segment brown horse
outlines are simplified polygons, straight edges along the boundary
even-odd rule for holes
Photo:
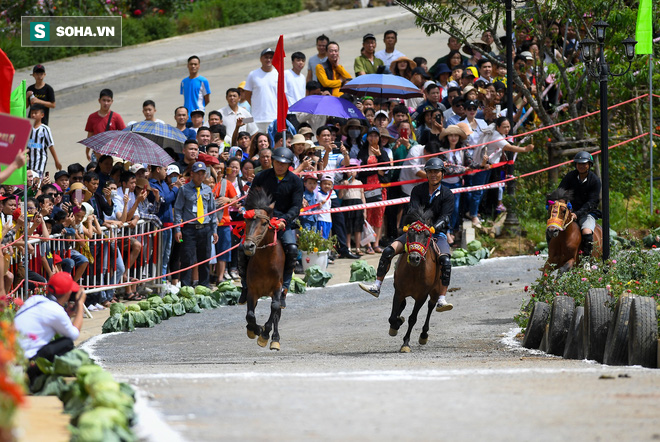
[[[270,350],[280,350],[280,338],[278,327],[281,314],[280,302],[282,293],[283,273],[285,255],[281,243],[277,241],[276,228],[271,222],[274,205],[265,191],[260,188],[251,188],[246,198],[245,203],[246,212],[244,216],[246,224],[243,245],[243,251],[246,256],[250,257],[246,271],[247,291],[247,335],[251,340],[258,336],[257,344],[262,347],[266,347],[272,327],[273,332]],[[258,299],[263,296],[268,296],[272,298],[270,315],[264,326],[259,326],[256,321],[255,310]]]
[[[564,273],[579,263],[581,257],[580,248],[582,236],[577,220],[574,220],[568,203],[572,197],[572,192],[559,188],[548,197],[548,216],[546,231],[546,237],[548,241],[548,258],[543,269],[547,271],[557,267],[560,273]],[[592,256],[596,258],[602,255],[602,228],[597,224],[593,236],[594,246]]]
[[[430,227],[432,216],[431,212],[410,211],[407,217],[408,225],[404,229],[406,233],[406,240],[405,251],[399,259],[394,275],[394,285],[395,291],[390,319],[390,336],[396,336],[400,327],[405,321],[404,317],[400,316],[406,305],[406,298],[411,297],[416,301],[409,319],[408,330],[404,337],[400,352],[407,353],[411,351],[409,344],[412,329],[416,322],[419,311],[430,296],[427,315],[419,340],[420,345],[425,345],[428,341],[428,336],[430,317],[439,297],[439,289],[441,282],[441,269],[438,262],[439,254],[432,236],[434,228]]]

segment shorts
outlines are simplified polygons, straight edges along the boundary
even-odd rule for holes
[[[332,222],[322,221],[317,221],[317,229],[322,235],[324,239],[328,239],[329,238],[332,226]]]
[[[231,230],[231,226],[217,226],[218,241],[215,245],[216,255],[227,250],[232,246]],[[227,252],[217,257],[217,261],[230,262],[231,260],[231,252]]]
[[[596,220],[593,216],[589,214],[578,219],[578,223],[580,227],[580,229],[588,229],[592,231],[594,231],[596,227]]]
[[[444,233],[434,234],[434,238],[442,256],[444,254],[451,255],[451,250],[449,245],[447,239],[446,235]],[[404,245],[406,244],[406,234],[404,233],[395,240],[399,242]]]
[[[75,267],[79,267],[81,265],[89,262],[88,258],[83,255],[79,252],[75,250],[71,250],[71,253],[70,258],[74,261]]]

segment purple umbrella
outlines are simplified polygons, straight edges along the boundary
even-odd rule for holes
[[[337,97],[326,95],[310,95],[301,99],[288,108],[290,112],[300,112],[318,115],[322,115],[350,119],[350,118],[365,119],[361,111],[348,101]]]
[[[162,148],[152,141],[136,133],[122,131],[112,130],[103,132],[78,142],[99,153],[114,156],[135,163],[140,163],[159,166],[166,166],[174,162],[174,161]]]

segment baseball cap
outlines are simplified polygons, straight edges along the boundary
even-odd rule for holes
[[[375,36],[371,33],[369,33],[363,36],[363,42],[364,42],[370,39],[376,40]]]
[[[8,199],[8,197],[4,195],[0,195],[0,201],[4,201],[4,200]]]
[[[312,180],[318,181],[318,177],[316,173],[307,173],[303,175],[303,181],[305,181],[309,179],[314,179]]]
[[[375,133],[380,136],[380,129],[374,126],[373,126],[367,131],[367,135],[372,134],[370,133]]]
[[[270,53],[270,54],[274,54],[276,52],[270,48],[266,48],[268,49],[264,49],[261,53],[261,56],[263,56]]]
[[[376,112],[374,118],[379,118],[377,117],[382,116],[387,119],[388,117],[389,119],[388,112],[383,110],[378,110],[380,111]]]
[[[203,117],[205,114],[206,113],[202,110],[200,109],[196,109],[190,112],[191,117],[194,114],[201,114]]]
[[[49,280],[47,285],[48,289],[53,295],[57,296],[61,296],[66,294],[70,291],[74,293],[78,292],[80,287],[77,283],[73,281],[71,274],[67,272],[58,272],[52,276]]]
[[[426,91],[427,87],[429,87],[431,85],[436,85],[436,83],[434,81],[430,80],[425,82],[422,88],[422,90]]]
[[[527,60],[532,60],[534,59],[532,53],[529,51],[524,51],[520,53],[520,56],[524,57]]]
[[[199,162],[195,162],[192,167],[192,172],[195,173],[201,171],[206,171],[207,169],[207,168],[204,162],[198,161]]]
[[[174,164],[172,164],[167,167],[166,173],[168,176],[175,173],[180,175],[180,171],[178,166]]]
[[[43,65],[42,64],[38,64],[33,67],[33,74],[36,73],[40,72],[44,72],[45,74],[45,69]]]
[[[330,174],[323,174],[320,180],[321,182],[325,181],[329,181],[334,182],[334,177]]]
[[[62,261],[62,259],[59,254],[55,253],[53,253],[53,263],[56,265],[61,263]]]
[[[141,170],[145,169],[144,165],[140,163],[135,163],[137,164],[133,164],[129,169],[130,172],[135,173],[136,173]]]
[[[54,179],[57,180],[61,177],[63,176],[70,177],[69,173],[68,172],[64,170],[59,170],[61,171],[56,172],[54,176]]]
[[[419,74],[425,79],[429,79],[431,78],[429,74],[421,67],[416,67],[416,68],[412,70],[412,75]]]

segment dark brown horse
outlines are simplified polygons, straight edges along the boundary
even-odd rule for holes
[[[581,231],[577,222],[573,217],[568,204],[572,196],[572,192],[559,188],[548,197],[548,217],[546,231],[546,237],[548,241],[548,258],[543,269],[547,271],[557,267],[560,273],[564,273],[579,263],[581,258],[580,247],[582,239]],[[594,246],[592,256],[596,258],[602,255],[602,228],[597,224],[593,236]]]
[[[441,283],[441,269],[438,263],[439,254],[432,236],[434,232],[431,226],[432,212],[410,211],[407,217],[405,252],[400,256],[394,275],[394,285],[395,291],[390,319],[390,336],[396,336],[400,327],[405,321],[401,315],[406,305],[406,298],[411,297],[415,302],[409,321],[407,333],[405,334],[400,352],[407,353],[411,351],[409,344],[412,329],[416,322],[419,311],[428,298],[428,313],[418,342],[424,346],[428,341],[428,336],[430,317],[439,297],[439,290]]]
[[[272,327],[273,332],[270,350],[280,350],[280,338],[278,327],[281,314],[280,302],[282,291],[284,261],[285,257],[283,248],[276,236],[276,228],[271,222],[274,205],[265,191],[260,188],[251,188],[245,201],[246,212],[244,216],[246,224],[243,250],[246,256],[250,257],[246,271],[247,291],[247,335],[251,340],[258,336],[257,344],[262,347],[266,347]],[[255,310],[258,300],[264,295],[272,298],[270,315],[264,326],[259,326],[256,321]]]

